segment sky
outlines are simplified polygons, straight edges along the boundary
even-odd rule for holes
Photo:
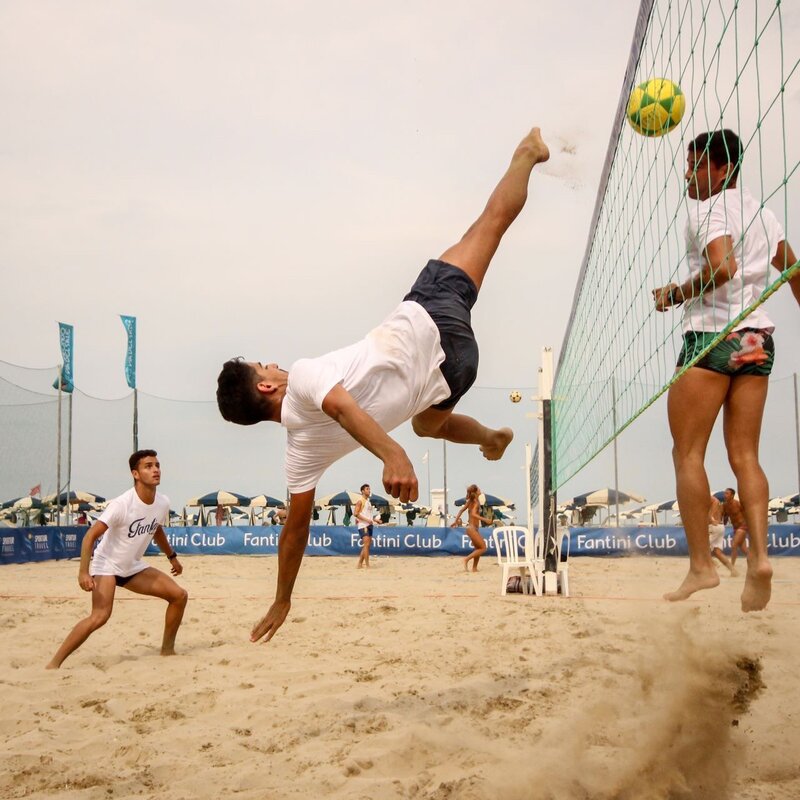
[[[464,410],[516,428],[517,438],[504,462],[489,465],[475,449],[449,447],[448,484],[456,492],[471,482],[524,503],[524,443],[535,439],[535,390],[542,346],[561,347],[639,6],[638,0],[613,0],[607,4],[540,2],[338,2],[36,2],[7,0],[0,7],[0,101],[5,113],[0,135],[0,255],[5,301],[0,321],[0,361],[31,369],[59,364],[57,321],[74,324],[76,400],[72,484],[111,495],[127,488],[130,397],[124,378],[125,333],[118,315],[137,316],[141,444],[160,449],[164,463],[163,488],[177,506],[194,494],[218,488],[280,494],[283,432],[275,425],[241,430],[220,420],[212,403],[221,362],[232,356],[289,364],[356,341],[393,309],[424,264],[459,238],[480,211],[520,139],[532,125],[540,125],[554,157],[533,177],[528,205],[501,245],[473,315],[482,357],[476,388]],[[674,494],[664,410],[658,403],[621,441],[620,485],[659,501]],[[380,481],[380,465],[367,453],[348,456],[322,480],[320,494]],[[769,310],[786,333],[774,376],[780,379],[800,370],[800,355],[785,346],[798,331],[796,308],[787,290],[771,300]],[[417,441],[406,427],[397,433],[427,486],[426,449],[434,487],[442,484],[442,443]],[[565,494],[587,491],[614,481],[608,452],[564,488]],[[794,492],[792,439],[779,433],[776,493]],[[0,376],[38,389],[41,376],[0,364]],[[731,482],[716,441],[709,456],[719,481]],[[797,13],[784,11],[788,46],[797,41]],[[775,416],[792,421],[790,384]],[[512,406],[507,395],[521,389],[524,401]]]

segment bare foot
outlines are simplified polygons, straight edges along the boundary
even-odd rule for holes
[[[741,597],[741,607],[744,612],[763,610],[767,605],[771,595],[771,581],[773,570],[768,560],[765,558],[757,563],[748,559],[748,565],[744,587]]]
[[[699,590],[714,588],[719,584],[719,577],[713,566],[706,570],[695,572],[690,569],[686,577],[680,586],[676,591],[663,594],[664,599],[673,602],[687,599],[690,595]]]
[[[49,670],[58,669],[60,668],[60,664],[56,664],[53,662],[51,662],[46,665],[45,669]]]
[[[550,157],[549,149],[542,139],[541,133],[539,127],[534,127],[522,141],[515,152],[514,156],[525,156],[532,159],[534,164],[546,162]]]
[[[470,571],[468,569],[469,560],[471,560],[469,558],[465,558],[463,559],[464,565],[464,571],[466,572]]]
[[[472,570],[473,573],[477,573],[479,571],[477,567],[474,567]]]
[[[168,649],[162,649],[160,654],[163,656],[172,656],[176,655],[176,652],[173,647]]]
[[[479,447],[481,451],[487,460],[499,460],[514,437],[514,432],[509,428],[505,427],[492,432],[490,442]]]
[[[730,569],[730,573],[731,577],[738,577],[739,573],[737,569],[732,565],[731,565]]]

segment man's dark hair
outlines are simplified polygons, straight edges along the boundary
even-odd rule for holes
[[[147,457],[157,457],[157,452],[152,449],[141,449],[133,453],[129,458],[129,465],[131,472],[138,468],[139,461]]]
[[[730,491],[734,496],[736,493],[734,489],[730,487],[727,487],[725,491]]]
[[[728,184],[736,180],[743,157],[743,147],[737,134],[729,129],[721,129],[716,131],[704,133],[695,138],[690,144],[689,149],[694,151],[696,159],[701,157],[704,152],[708,151],[708,157],[717,168],[722,167],[729,163],[733,165],[728,177]]]
[[[252,425],[267,419],[269,414],[269,405],[267,400],[257,389],[257,376],[253,368],[240,357],[226,361],[218,378],[217,403],[222,417],[228,421],[241,425]]]
[[[365,488],[369,488],[369,484],[365,483],[360,487],[360,491],[363,492]]]

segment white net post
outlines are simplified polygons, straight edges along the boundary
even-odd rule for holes
[[[557,594],[557,572],[555,531],[556,513],[556,501],[553,484],[553,473],[552,422],[551,413],[553,378],[553,355],[552,348],[546,346],[542,351],[539,373],[539,412],[538,428],[539,440],[538,457],[539,535],[543,537],[543,549],[545,560],[544,586],[546,594]]]

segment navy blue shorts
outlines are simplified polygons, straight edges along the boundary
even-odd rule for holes
[[[366,536],[372,537],[373,535],[374,525],[369,525],[364,528],[359,528],[358,531],[359,535],[363,537]]]
[[[442,410],[452,409],[473,384],[477,375],[479,356],[478,346],[471,325],[471,310],[477,300],[478,290],[471,278],[460,268],[439,260],[430,260],[423,269],[404,300],[416,302],[426,310],[438,328],[445,359],[440,368],[451,392],[450,397],[433,407]]]

